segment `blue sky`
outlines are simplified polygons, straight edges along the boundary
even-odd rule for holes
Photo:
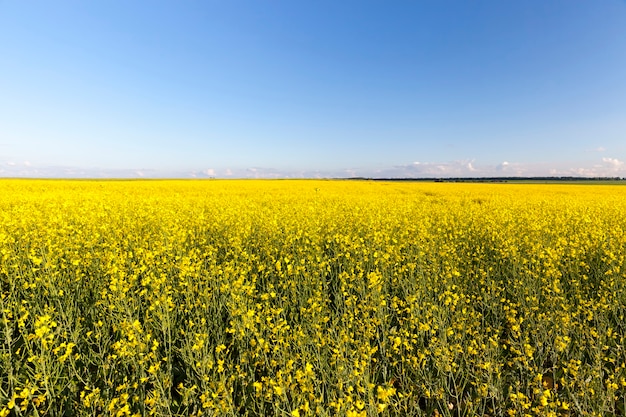
[[[626,176],[626,0],[500,0],[328,1],[324,0],[202,1],[34,1],[0,0],[0,176],[85,177],[414,177],[528,175]]]

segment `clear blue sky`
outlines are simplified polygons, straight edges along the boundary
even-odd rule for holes
[[[0,0],[0,176],[167,176],[263,177],[356,176],[626,175],[626,21],[626,0],[425,0],[403,1],[292,0],[226,1],[34,1]]]

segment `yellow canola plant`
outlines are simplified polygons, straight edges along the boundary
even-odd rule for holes
[[[626,288],[626,186],[412,183],[353,181],[96,181],[2,180],[0,190],[0,416],[46,415],[177,416],[522,416],[624,415],[626,394]]]

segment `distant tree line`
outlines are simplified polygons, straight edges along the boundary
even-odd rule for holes
[[[357,177],[346,178],[349,180],[361,180],[384,181],[413,181],[446,182],[507,182],[512,181],[516,182],[523,181],[531,181],[570,182],[589,182],[624,181],[626,178],[620,177],[583,177],[561,176],[536,176],[534,177],[456,177],[434,178],[379,178]]]

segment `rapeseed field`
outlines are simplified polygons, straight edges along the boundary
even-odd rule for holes
[[[2,180],[0,190],[0,416],[360,416],[587,416],[624,415],[626,402],[626,186],[403,183],[355,181],[96,181]]]

